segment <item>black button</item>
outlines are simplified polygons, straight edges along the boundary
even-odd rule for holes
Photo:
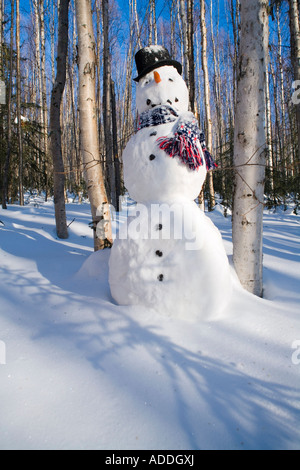
[[[149,161],[153,161],[156,157],[155,155],[151,154],[149,158],[151,160]]]
[[[158,257],[162,257],[163,256],[163,252],[159,250],[158,251],[157,249],[156,254]]]
[[[162,275],[161,273],[158,277],[158,279],[161,283],[163,281],[164,277],[163,273]]]

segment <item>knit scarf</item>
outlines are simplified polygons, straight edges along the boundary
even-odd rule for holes
[[[137,130],[147,127],[157,126],[158,125],[173,122],[179,117],[178,113],[169,105],[164,105],[160,106],[153,108],[142,113],[139,117],[138,127]]]
[[[204,133],[199,129],[197,120],[193,114],[189,112],[180,117],[178,113],[170,106],[166,105],[161,105],[140,114],[138,126],[138,131],[146,127],[150,127],[177,121],[176,126],[171,135],[165,136],[157,139],[158,146],[172,157],[179,156],[182,162],[188,165],[191,170],[198,170],[204,164],[203,157],[208,171],[216,168],[217,166],[212,156],[206,148]],[[200,149],[201,145],[202,153]]]

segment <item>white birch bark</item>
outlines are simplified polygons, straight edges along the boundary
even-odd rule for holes
[[[299,5],[299,1],[295,0],[289,0],[290,31],[291,35],[291,55],[292,63],[294,70],[294,80],[296,81],[300,80],[300,18]],[[296,115],[298,131],[298,159],[300,159],[300,104],[297,99],[295,104],[296,108]],[[296,88],[299,89],[298,85]]]
[[[177,0],[176,5],[176,10],[177,20],[179,27],[180,46],[181,59],[181,63],[184,64],[184,50],[183,41],[184,43],[183,34],[183,28],[181,20],[180,9],[180,0]],[[184,76],[186,77],[186,73]]]
[[[152,0],[153,19],[154,37],[154,44],[157,45],[158,43],[158,34],[157,30],[156,13],[156,0]]]
[[[19,168],[19,201],[21,206],[25,205],[24,204],[23,175],[23,152],[22,133],[21,110],[21,80],[20,57],[20,1],[16,0],[16,52],[16,65],[17,85],[16,89],[17,101],[17,122],[18,144]]]
[[[40,36],[39,8],[38,0],[32,0],[33,5],[34,17],[34,32],[35,54],[35,65],[34,63],[35,71],[35,83],[36,109],[37,114],[36,119],[39,124],[43,129],[43,118],[42,93],[42,86],[41,63],[41,56],[40,45],[41,41]],[[42,164],[41,151],[37,151],[37,165],[40,171],[41,176],[43,171]],[[39,132],[36,137],[36,145],[38,149],[42,149],[42,138]]]
[[[153,30],[153,3],[154,2],[150,1],[150,5],[149,20],[149,44],[151,45],[153,42],[152,36]]]
[[[179,0],[179,10],[181,19],[182,35],[183,44],[184,64],[184,77],[188,87],[189,87],[189,66],[188,45],[188,37],[187,20],[187,16],[185,6],[185,1],[183,0]]]
[[[97,127],[95,81],[96,67],[95,44],[90,0],[75,0],[78,38],[79,74],[79,99],[80,121],[80,146],[84,168],[84,173],[87,186],[92,215],[94,232],[94,247],[95,251],[104,248],[112,243],[111,223],[108,204],[100,161],[98,134]],[[102,232],[95,229],[100,226],[102,227]]]
[[[143,48],[142,47],[141,37],[140,32],[139,20],[137,11],[137,7],[136,0],[133,0],[133,11],[135,20],[135,24],[137,39],[137,44],[139,49]]]
[[[264,0],[244,0],[241,4],[241,35],[239,72],[237,88],[237,100],[234,142],[234,163],[236,172],[233,214],[233,260],[237,274],[243,287],[250,292],[261,297],[263,291],[262,264],[263,201],[264,193],[266,136],[265,123],[265,75],[268,46],[268,2]]]
[[[42,120],[43,130],[43,142],[44,160],[44,164],[46,184],[46,201],[48,196],[49,177],[48,172],[49,172],[48,151],[48,114],[47,95],[46,72],[46,50],[45,27],[45,9],[44,0],[40,0],[40,29],[41,51],[41,67],[42,87],[41,91],[42,97],[42,110],[43,116]]]
[[[206,127],[206,141],[208,150],[212,152],[212,121],[211,117],[210,96],[210,89],[208,69],[207,56],[207,32],[205,14],[205,0],[200,0],[200,9],[201,7],[200,19],[202,42],[202,67],[204,79],[204,101],[205,105]],[[209,207],[212,211],[215,206],[215,199],[213,181],[213,175],[211,170],[208,174],[209,190],[210,198]]]
[[[274,192],[274,177],[273,158],[272,135],[271,109],[270,95],[269,78],[269,74],[268,65],[266,61],[266,67],[265,74],[266,80],[265,84],[266,88],[266,127],[267,147],[268,151],[267,156],[268,165],[270,173],[270,185],[272,193]]]
[[[278,40],[277,45],[277,53],[279,72],[279,80],[280,88],[279,92],[280,96],[281,120],[281,125],[280,125],[282,137],[282,150],[281,157],[284,167],[286,180],[288,177],[288,170],[290,162],[290,156],[288,151],[287,153],[286,136],[286,111],[284,91],[284,76],[282,54],[282,40],[280,20],[280,12],[279,3],[276,6],[276,12],[277,36]]]

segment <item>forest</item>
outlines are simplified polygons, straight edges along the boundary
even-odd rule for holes
[[[233,165],[236,89],[239,62],[240,0],[172,0],[158,1],[152,0],[106,1],[91,1],[96,58],[95,73],[97,128],[99,140],[99,156],[109,201],[117,208],[118,197],[125,192],[122,175],[122,152],[129,138],[133,134],[136,122],[134,77],[135,73],[134,55],[140,48],[150,44],[163,44],[184,66],[184,76],[189,87],[191,106],[207,136],[208,145],[218,164],[218,169],[208,179],[204,195],[210,210],[214,206],[215,193],[223,205],[225,214],[232,207],[234,170]],[[51,96],[56,76],[59,1],[55,0],[1,0],[1,43],[0,70],[2,85],[0,152],[0,194],[2,206],[12,203],[24,204],[24,192],[36,190],[47,198],[53,195],[54,177],[50,121]],[[297,122],[297,86],[294,63],[295,56],[291,38],[290,4],[294,3],[299,9],[299,2],[271,1],[269,8],[269,61],[265,72],[266,126],[266,164],[265,203],[269,206],[284,204],[292,197],[297,211],[299,201],[299,160]],[[78,75],[78,38],[74,1],[70,0],[68,9],[66,79],[62,100],[61,123],[61,145],[65,191],[80,199],[87,195],[83,161],[80,149]]]
[[[300,53],[299,0],[0,0],[0,397],[1,407],[0,450],[108,450],[100,458],[108,465],[111,457],[140,450],[177,455],[190,449],[196,466],[200,467],[199,450],[299,450],[300,282],[299,192],[300,110]],[[146,50],[152,59],[151,68],[139,68],[136,54]],[[167,65],[161,60],[166,48],[172,59]],[[184,138],[187,144],[177,149]]]

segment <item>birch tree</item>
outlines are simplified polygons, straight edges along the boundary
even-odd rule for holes
[[[106,171],[107,185],[107,190],[109,198],[114,207],[116,206],[115,171],[113,153],[112,124],[111,99],[111,61],[109,41],[109,9],[108,0],[102,0],[103,28],[103,120],[105,140]]]
[[[266,66],[265,75],[266,79],[265,83],[266,95],[266,130],[267,150],[268,148],[267,155],[267,162],[269,170],[270,186],[273,198],[274,196],[274,174],[273,159],[272,136],[272,130],[271,111],[270,94],[269,77],[269,73],[268,64],[266,60]]]
[[[40,22],[40,29],[41,51],[41,71],[42,87],[41,91],[42,105],[42,115],[43,137],[44,166],[45,179],[46,199],[47,201],[48,195],[49,178],[48,171],[49,173],[48,156],[48,116],[47,95],[46,72],[46,49],[45,26],[45,9],[44,0],[40,0],[39,6]]]
[[[39,124],[42,129],[43,127],[43,115],[44,117],[42,102],[42,85],[41,62],[41,55],[40,46],[41,42],[40,33],[39,8],[38,0],[32,0],[33,4],[34,24],[34,31],[35,53],[34,69],[35,83],[34,89],[36,100],[36,107],[37,117],[36,119]],[[36,137],[36,147],[43,150],[44,144],[39,131]],[[42,175],[42,162],[41,153],[39,150],[37,153],[37,164],[39,168],[40,172]]]
[[[236,271],[241,283],[245,289],[256,295],[261,296],[263,291],[262,266],[262,245],[263,215],[266,143],[265,118],[265,75],[268,46],[268,3],[264,0],[244,0],[241,4],[241,28],[239,70],[237,88],[237,99],[235,124],[234,145],[235,184],[233,214],[233,259]]]
[[[184,77],[188,87],[189,85],[189,64],[188,45],[188,30],[187,26],[188,24],[187,19],[187,15],[185,7],[185,1],[183,0],[179,0],[179,9],[181,21],[182,33],[183,50],[184,58]]]
[[[149,44],[153,44],[157,45],[158,41],[157,27],[156,18],[156,0],[150,0],[150,4],[149,21]]]
[[[291,35],[291,59],[293,67],[294,78],[296,85],[296,89],[299,89],[300,73],[300,23],[299,25],[300,18],[299,5],[299,1],[295,0],[289,0],[290,31]],[[295,100],[296,111],[296,115],[298,131],[298,159],[300,159],[300,106],[299,99]]]
[[[2,209],[7,209],[8,183],[9,172],[11,156],[12,146],[12,118],[11,114],[12,102],[13,75],[13,60],[14,38],[14,20],[15,4],[14,0],[11,3],[11,19],[10,42],[10,52],[9,75],[9,81],[8,90],[7,107],[8,111],[7,122],[7,148],[4,168],[3,177]]]
[[[230,0],[230,12],[232,24],[233,32],[234,45],[233,68],[233,88],[234,104],[236,104],[236,93],[237,71],[237,67],[239,48],[239,16],[240,4],[240,0]]]
[[[188,71],[189,77],[188,81],[189,85],[189,90],[190,108],[193,113],[195,113],[195,69],[194,46],[194,0],[187,0],[187,20],[188,27],[187,31],[188,37]]]
[[[200,0],[200,6],[201,10],[200,15],[201,35],[202,39],[202,67],[204,79],[204,95],[205,111],[206,133],[206,140],[207,146],[209,151],[212,151],[212,121],[211,117],[210,96],[210,89],[208,69],[207,58],[207,34],[205,14],[205,0]],[[211,211],[214,208],[215,204],[214,190],[213,183],[213,175],[211,170],[208,174],[209,192],[210,196],[209,207]]]
[[[141,37],[140,30],[139,18],[138,17],[136,0],[129,0],[129,5],[131,17],[135,19],[134,20],[133,26],[136,34],[136,38],[138,50],[139,49],[143,48],[142,47]]]
[[[84,174],[91,208],[92,218],[92,223],[94,231],[94,247],[95,251],[112,245],[112,240],[111,225],[108,202],[101,167],[97,126],[95,85],[96,65],[95,42],[94,36],[91,7],[91,0],[75,0],[77,25],[78,42],[79,76],[79,101],[80,123],[80,147],[84,169]],[[101,230],[97,230],[100,226]]]
[[[57,62],[57,68],[56,77],[51,96],[50,123],[50,141],[54,172],[53,176],[54,182],[54,199],[55,211],[56,229],[58,237],[62,239],[68,238],[68,232],[66,219],[65,198],[64,192],[65,188],[65,179],[63,158],[62,154],[61,129],[61,108],[62,100],[66,79],[67,55],[68,47],[68,16],[69,0],[60,0],[59,10],[58,29]]]
[[[17,89],[17,119],[18,141],[18,146],[19,168],[19,201],[21,206],[25,205],[24,204],[23,178],[23,154],[22,131],[22,127],[21,104],[21,84],[20,53],[20,1],[16,0],[16,61]]]

